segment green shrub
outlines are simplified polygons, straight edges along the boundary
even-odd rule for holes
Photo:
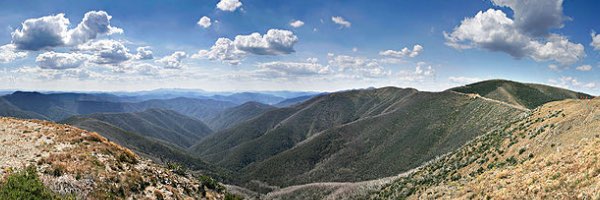
[[[185,176],[184,175],[186,174],[187,170],[188,169],[184,166],[178,163],[174,162],[167,162],[167,168],[171,170],[173,172],[179,175]]]
[[[201,183],[201,187],[205,187],[209,189],[214,190],[218,192],[221,192],[225,190],[225,187],[223,186],[217,181],[210,177],[203,175],[201,175],[198,179]]]
[[[0,183],[0,199],[5,200],[40,200],[67,199],[57,194],[54,193],[43,185],[37,174],[35,167],[31,166],[18,172],[9,175],[6,180]]]

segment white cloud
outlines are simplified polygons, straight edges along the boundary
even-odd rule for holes
[[[240,63],[242,59],[246,56],[245,52],[237,49],[233,43],[233,41],[227,38],[219,38],[212,47],[208,50],[201,50],[196,54],[192,55],[192,58],[206,58],[210,60],[216,60],[233,65],[236,65]]]
[[[53,47],[60,46],[65,44],[65,40],[68,36],[68,26],[70,23],[68,19],[63,16],[65,15],[61,13],[53,16],[46,16],[39,18],[25,20],[22,24],[21,29],[16,29],[12,34],[12,42],[16,45],[17,49],[24,50],[38,50]]]
[[[238,8],[242,6],[242,3],[238,0],[221,0],[217,3],[216,7],[221,10],[223,11],[227,11],[232,12],[236,10]]]
[[[210,60],[218,60],[225,63],[236,65],[249,54],[262,55],[274,55],[289,54],[295,52],[293,48],[298,39],[298,37],[292,32],[287,30],[269,29],[265,35],[262,35],[258,33],[253,33],[249,35],[237,35],[233,41],[227,38],[219,38],[209,50],[200,50],[197,54],[193,54],[192,58],[206,58]]]
[[[110,23],[112,16],[108,15],[105,11],[88,11],[84,16],[82,22],[78,24],[76,28],[69,30],[69,37],[66,44],[74,45],[81,44],[91,40],[97,38],[98,35],[103,34],[111,35],[112,34],[119,34],[124,33],[122,29],[111,26]]]
[[[143,60],[153,59],[153,51],[147,46],[143,46],[145,47],[138,47],[136,50],[137,54],[135,56],[136,59]]]
[[[78,53],[58,53],[52,51],[39,54],[36,58],[36,62],[40,68],[45,69],[58,69],[56,70],[64,69],[77,68],[84,64],[87,59],[86,55]]]
[[[448,78],[448,80],[454,83],[463,84],[468,84],[482,81],[482,79],[481,78],[473,77],[466,77],[462,76],[456,77],[452,76]]]
[[[329,74],[334,71],[328,66],[324,66],[316,62],[309,62],[315,60],[310,60],[307,62],[283,62],[279,61],[263,63],[258,64],[257,67],[260,69],[259,72],[274,77],[285,77],[308,76]]]
[[[583,65],[576,67],[576,70],[583,71],[590,71],[592,70],[592,66],[590,65]]]
[[[339,24],[341,28],[347,28],[351,27],[351,23],[343,18],[344,17],[338,16],[332,16],[331,19],[335,24]]]
[[[331,67],[335,67],[341,72],[349,73],[358,78],[366,77],[367,78],[374,78],[383,77],[391,75],[391,71],[387,70],[377,62],[377,60],[360,57],[356,57],[344,55],[335,55],[329,52],[328,57],[328,63]]]
[[[564,76],[557,79],[550,79],[548,82],[552,85],[559,87],[570,89],[583,88],[589,89],[593,89],[597,86],[595,82],[587,82],[589,83],[581,82],[573,77],[568,76]]]
[[[591,34],[592,40],[593,41],[589,44],[593,47],[594,47],[594,50],[600,50],[600,34],[595,34],[597,33],[593,31]]]
[[[492,0],[493,3],[499,6],[509,7],[514,12],[515,26],[517,28],[523,32],[533,36],[542,36],[547,34],[548,30],[554,28],[563,28],[563,22],[570,18],[563,16],[563,8],[562,6],[563,0],[530,0],[526,1],[518,0]]]
[[[460,25],[453,30],[450,34],[444,32],[447,45],[457,49],[481,48],[493,51],[499,51],[507,53],[516,58],[528,57],[538,61],[555,61],[561,64],[571,64],[585,57],[584,45],[572,43],[565,37],[555,34],[550,34],[544,37],[531,37],[520,29],[513,20],[507,17],[505,13],[500,10],[490,9],[484,12],[480,11],[472,18],[467,18],[462,21]]]
[[[164,57],[154,62],[162,64],[164,65],[164,68],[173,69],[180,69],[183,67],[182,62],[183,59],[187,57],[187,55],[185,52],[181,51],[177,51],[172,54]]]
[[[90,62],[98,64],[112,64],[116,65],[129,60],[137,56],[129,53],[129,49],[124,45],[120,42],[115,40],[98,40],[96,41],[91,41],[77,46],[76,50],[92,55]]]
[[[30,50],[34,51],[67,45],[75,45],[84,43],[95,38],[100,34],[106,34],[123,33],[122,29],[110,26],[110,22],[111,16],[104,11],[91,11],[86,13],[81,23],[77,25],[74,29],[68,30],[70,23],[69,19],[65,18],[63,12],[56,15],[24,20],[20,29],[16,29],[12,34],[12,43],[16,45],[17,49],[24,50]]]
[[[291,21],[290,26],[291,26],[295,28],[298,28],[304,25],[304,22],[300,20],[296,20],[292,22]]]
[[[206,28],[210,27],[212,23],[211,24],[211,19],[209,17],[205,16],[204,16],[202,17],[201,17],[199,21],[196,23],[200,26],[204,28]]]
[[[417,81],[422,81],[427,78],[435,76],[435,71],[431,65],[427,65],[427,64],[423,62],[419,62],[416,67],[414,71],[406,71],[404,70],[399,72],[399,79],[402,81],[406,81],[410,82]]]
[[[407,56],[412,58],[417,56],[423,51],[423,47],[422,46],[417,44],[418,45],[414,45],[412,50],[410,50],[406,47],[399,51],[391,50],[387,50],[379,52],[379,54],[383,56],[387,56],[399,58],[402,58]]]
[[[152,76],[160,74],[160,67],[151,64],[145,63],[129,63],[127,64],[118,66],[114,68],[113,67],[113,71],[117,73],[134,74],[148,76]]]
[[[17,50],[15,45],[13,44],[9,44],[1,46],[0,47],[0,63],[6,63],[14,61],[14,60],[26,57],[28,54],[27,52],[23,51],[19,51]]]
[[[253,54],[260,55],[271,55],[290,54],[296,51],[292,48],[298,40],[298,37],[292,32],[287,30],[269,29],[266,34],[261,36],[259,33],[253,33],[249,35],[239,35],[235,37],[234,44],[237,49]]]
[[[357,47],[353,47],[352,50],[352,52],[358,52],[358,48]]]

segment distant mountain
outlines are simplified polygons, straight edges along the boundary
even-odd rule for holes
[[[214,116],[228,108],[238,105],[231,102],[225,101],[221,101],[209,99],[197,99],[191,98],[179,97],[179,98],[159,100],[151,100],[135,103],[127,103],[127,111],[140,111],[154,108],[172,110],[188,116],[191,116],[200,119],[206,119]]]
[[[592,98],[592,96],[587,94],[572,91],[565,89],[548,86],[545,85],[521,83],[507,80],[487,80],[489,81],[484,81],[450,89],[450,90],[465,93],[469,93],[478,94],[484,97],[490,98],[531,109],[535,108],[548,102],[566,99]]]
[[[8,114],[8,110],[12,113],[16,112],[15,107],[21,112],[34,113],[38,115],[30,118],[42,118],[57,121],[65,119],[69,117],[77,115],[108,112],[110,113],[143,111],[149,109],[164,109],[173,110],[186,115],[201,119],[212,117],[226,109],[238,105],[230,102],[207,99],[199,99],[179,97],[179,98],[155,100],[151,100],[139,102],[119,102],[118,99],[111,95],[102,95],[71,93],[56,93],[46,94],[35,92],[15,92],[13,94],[2,96],[6,103],[10,104],[12,108],[7,110],[7,116],[13,116]]]
[[[276,107],[256,102],[248,102],[241,105],[227,109],[213,117],[205,120],[209,127],[216,131],[226,129],[234,126],[245,121],[264,113],[268,111],[276,109]]]
[[[302,96],[286,99],[274,105],[275,107],[279,107],[279,108],[291,106],[299,104],[312,98],[318,95],[318,94],[316,95],[308,95]]]
[[[72,124],[76,125],[80,122],[86,119],[95,119],[119,128],[125,131],[136,133],[143,136],[160,140],[186,148],[190,146],[204,137],[212,133],[211,129],[201,121],[169,110],[151,109],[142,112],[122,113],[100,113],[85,115],[75,116],[62,121],[62,123]]]
[[[285,98],[278,96],[277,96],[266,94],[250,92],[243,92],[241,93],[236,93],[229,95],[226,96],[220,95],[211,96],[210,98],[217,100],[234,102],[235,103],[240,104],[251,101],[258,102],[265,104],[274,104],[284,100]]]
[[[544,104],[526,116],[508,125],[485,134],[451,153],[427,164],[411,173],[398,179],[375,192],[371,192],[371,199],[436,199],[442,197],[450,199],[470,198],[475,199],[487,198],[492,199],[591,199],[600,197],[598,193],[600,166],[597,161],[600,154],[600,99],[590,100],[566,100]]]
[[[296,106],[273,110],[233,127],[211,135],[190,148],[190,152],[212,163],[241,172],[243,181],[257,180],[279,186],[325,181],[358,181],[390,176],[411,169],[431,159],[455,149],[471,139],[507,122],[526,111],[494,101],[453,92],[428,93],[410,89],[387,87],[378,89],[346,91],[319,96]]]
[[[24,111],[13,105],[2,97],[0,97],[0,116],[14,117],[18,118],[29,119],[38,119],[49,120],[46,117],[31,111]]]

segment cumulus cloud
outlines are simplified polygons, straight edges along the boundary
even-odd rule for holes
[[[206,58],[212,60],[218,60],[225,63],[236,65],[249,54],[260,55],[274,55],[289,54],[295,52],[293,47],[298,40],[298,37],[292,32],[287,30],[269,29],[266,34],[262,35],[258,33],[253,33],[249,35],[237,35],[234,40],[226,38],[219,38],[209,50],[201,50],[192,56],[194,58]]]
[[[562,6],[563,0],[529,0],[525,1],[521,0],[491,0],[494,4],[499,6],[508,7],[513,11],[514,26],[522,32],[532,36],[543,36],[547,34],[549,29],[556,28],[563,28],[563,22],[569,18],[563,15],[563,8]]]
[[[234,44],[237,49],[253,54],[260,55],[271,55],[290,54],[296,51],[292,48],[298,40],[298,37],[292,32],[287,30],[269,29],[266,34],[261,36],[259,33],[253,33],[249,35],[239,35],[235,37]]]
[[[196,54],[192,55],[192,58],[206,58],[210,60],[216,60],[233,65],[239,64],[246,54],[245,52],[237,49],[233,43],[233,41],[227,38],[219,38],[212,47],[208,50],[201,50]]]
[[[341,28],[347,28],[351,27],[351,22],[348,21],[343,18],[344,17],[338,16],[332,16],[331,19],[335,24],[339,24]]]
[[[356,57],[344,55],[335,55],[330,53],[328,56],[328,64],[332,67],[337,68],[340,72],[344,72],[353,74],[357,77],[361,77],[374,78],[387,76],[391,75],[391,71],[387,70],[377,62],[377,60],[360,57]]]
[[[324,66],[316,62],[310,62],[315,60],[313,60],[309,60],[306,62],[283,62],[279,61],[263,63],[258,64],[257,66],[260,70],[261,73],[265,73],[271,76],[280,77],[292,76],[290,77],[299,76],[303,76],[322,75],[331,73],[334,71],[328,66]]]
[[[217,3],[216,7],[221,10],[223,11],[227,11],[232,12],[236,10],[238,8],[242,6],[242,3],[238,0],[221,0]]]
[[[504,12],[500,10],[490,9],[484,12],[480,11],[474,17],[464,19],[458,27],[455,27],[452,33],[444,33],[447,45],[457,49],[481,48],[493,51],[499,51],[507,53],[516,58],[528,57],[538,61],[555,61],[561,64],[571,64],[585,57],[585,53],[583,45],[570,42],[566,37],[555,34],[549,34],[543,37],[533,37],[523,30],[518,27],[516,22],[506,16]],[[532,22],[520,22],[528,24]],[[524,5],[531,6],[529,4]]]
[[[59,53],[50,51],[38,55],[35,60],[39,67],[43,69],[58,69],[56,70],[66,69],[77,68],[83,64],[87,60],[86,55],[78,53]]]
[[[202,17],[201,17],[199,21],[196,23],[200,26],[204,28],[206,28],[210,27],[212,23],[211,24],[211,19],[209,17],[205,16],[204,16]]]
[[[402,58],[407,56],[412,58],[417,56],[423,51],[423,47],[422,46],[417,44],[418,45],[414,45],[412,50],[411,50],[406,47],[399,51],[391,50],[387,50],[379,52],[380,55],[384,56],[388,56],[398,58]]]
[[[164,57],[155,61],[157,63],[164,65],[164,68],[171,69],[180,69],[183,67],[182,62],[183,59],[187,57],[187,55],[185,52],[181,51],[177,51],[172,54]]]
[[[153,59],[153,51],[147,46],[143,46],[145,47],[138,47],[136,50],[137,54],[136,52],[135,58],[140,60],[144,60]]]
[[[101,34],[106,34],[123,33],[122,29],[111,26],[110,23],[111,16],[104,11],[90,11],[84,15],[83,21],[73,29],[69,30],[68,27],[70,23],[69,19],[65,18],[63,12],[56,15],[24,20],[20,29],[16,29],[12,34],[12,43],[16,45],[17,49],[22,50],[30,50],[34,51],[67,45],[75,45],[84,43],[95,38]]]
[[[22,24],[22,27],[12,32],[12,42],[16,45],[17,49],[24,50],[37,50],[64,45],[68,36],[68,26],[70,23],[63,13],[51,16],[46,16],[39,18],[25,20]]]
[[[304,22],[300,20],[296,20],[292,22],[291,21],[290,26],[291,26],[295,28],[298,28],[304,25]]]
[[[129,49],[124,45],[120,42],[115,40],[97,40],[78,45],[76,49],[81,52],[84,52],[91,55],[90,62],[98,64],[111,64],[115,65],[129,60],[137,56],[129,53]]]
[[[84,16],[82,22],[78,24],[76,28],[69,30],[68,39],[67,43],[71,45],[75,45],[84,43],[93,39],[97,38],[98,35],[103,34],[111,35],[112,34],[119,34],[123,33],[123,30],[119,28],[111,26],[110,23],[112,16],[108,15],[108,13],[104,11],[88,11]]]
[[[17,50],[15,45],[13,44],[9,44],[1,46],[0,47],[0,63],[6,63],[14,61],[14,60],[26,57],[28,54],[27,52],[23,51],[19,51]]]
[[[594,46],[594,50],[600,50],[600,34],[596,34],[596,32],[592,32],[591,34],[592,38],[592,42],[590,44],[593,48]]]
[[[481,78],[473,77],[466,77],[462,76],[456,77],[452,76],[448,78],[448,80],[454,83],[463,84],[468,84],[482,81],[482,79]]]
[[[593,67],[590,65],[582,65],[577,67],[576,66],[576,70],[581,71],[591,71]]]

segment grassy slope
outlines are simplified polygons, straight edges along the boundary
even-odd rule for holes
[[[591,96],[589,95],[568,90],[544,85],[520,83],[506,80],[488,80],[460,87],[453,88],[449,90],[465,93],[475,93],[485,97],[498,100],[532,109],[548,102],[567,99],[591,98]]]
[[[235,107],[229,108],[218,114],[204,121],[209,125],[209,127],[216,131],[226,129],[234,126],[245,121],[255,117],[268,111],[276,109],[275,107],[268,105],[256,102],[248,102],[241,105]]]
[[[414,198],[427,199],[444,197],[451,198],[484,198],[501,199],[530,198],[544,199],[549,198],[568,199],[583,198],[594,199],[600,197],[597,193],[600,179],[600,166],[597,162],[600,144],[600,99],[593,100],[567,100],[549,103],[535,110],[528,116],[510,125],[482,136],[450,154],[432,162],[409,176],[397,180],[372,197],[382,199]]]
[[[158,139],[186,148],[195,142],[212,133],[212,130],[199,120],[168,110],[151,109],[142,112],[124,113],[99,113],[87,115],[76,116],[63,121],[65,123],[83,118],[91,118],[99,120],[120,128],[127,131],[137,133],[147,137]]]

